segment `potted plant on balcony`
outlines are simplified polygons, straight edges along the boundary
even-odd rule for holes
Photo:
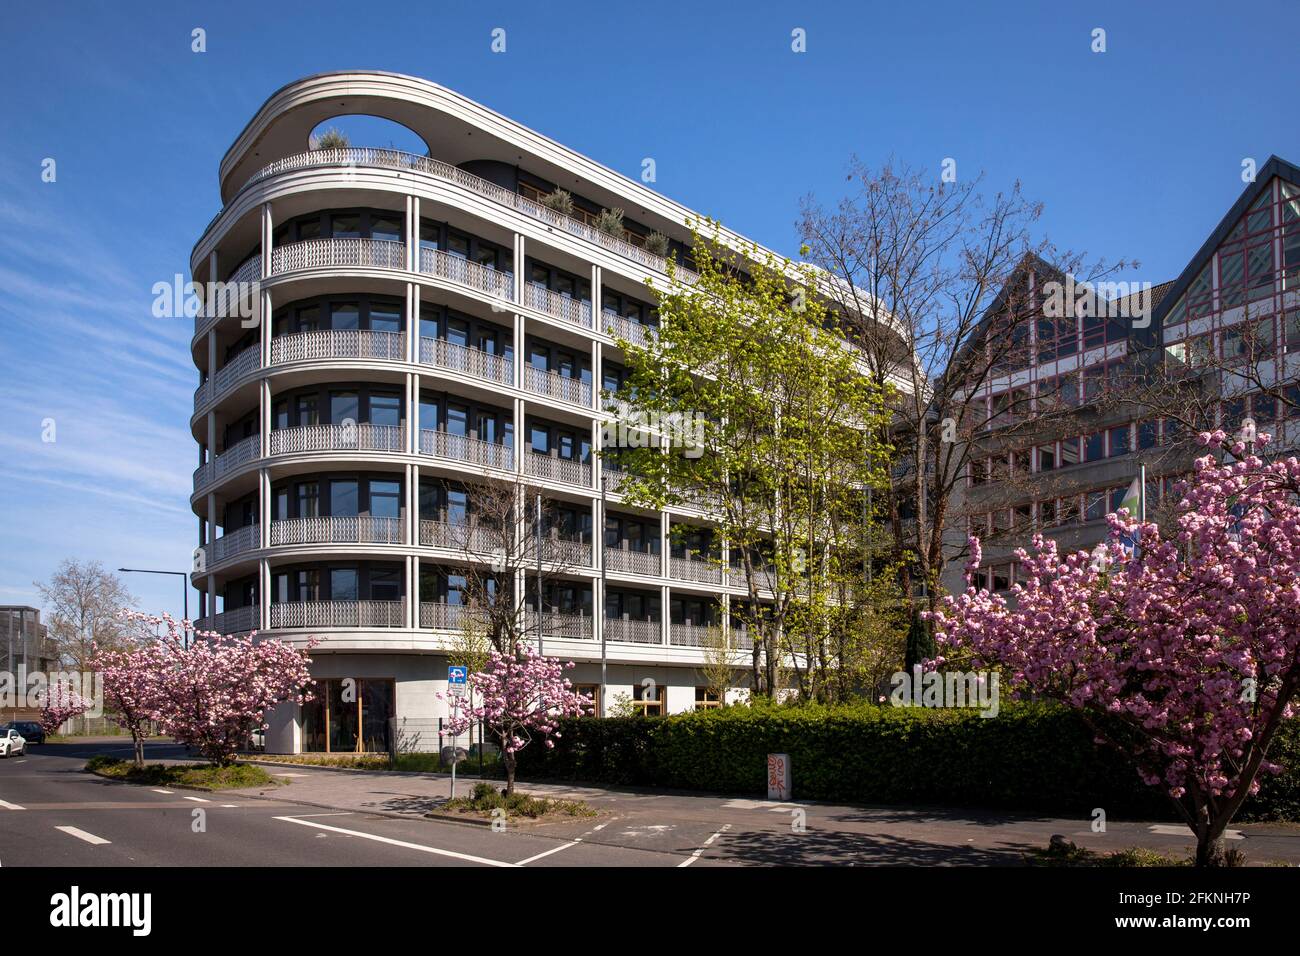
[[[623,238],[626,231],[623,224],[624,212],[621,208],[602,209],[597,221],[597,228],[602,232],[615,238]]]
[[[541,198],[539,202],[544,206],[566,216],[573,216],[574,204],[571,193],[558,187],[556,189]]]
[[[657,231],[649,234],[644,241],[644,248],[649,252],[662,258],[666,258],[669,251],[669,240],[667,236]]]
[[[347,134],[338,128],[331,127],[319,135],[311,138],[309,145],[311,150],[338,149],[344,149],[350,147],[350,140]]]

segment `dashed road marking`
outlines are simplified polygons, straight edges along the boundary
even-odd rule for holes
[[[183,799],[194,802],[204,803],[208,803],[212,801],[206,799],[193,796],[184,796]]]
[[[157,788],[152,788],[152,792],[153,792],[165,795],[171,795],[175,792],[170,790]]]
[[[273,817],[273,819],[374,841],[426,853],[497,867],[514,868],[516,864],[405,841],[398,840],[362,831],[350,830],[288,816]]]
[[[87,832],[76,827],[68,826],[56,826],[55,829],[93,845],[104,845],[112,843],[110,841]]]
[[[15,810],[24,810],[24,807],[19,805],[2,800],[0,800],[0,809]]]
[[[703,845],[694,851],[690,857],[678,864],[678,869],[689,866],[702,856],[708,847],[723,833],[727,831],[731,828],[731,824],[725,824],[717,831],[707,839]]]

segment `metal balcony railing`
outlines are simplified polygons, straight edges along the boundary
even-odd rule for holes
[[[657,554],[624,550],[620,548],[606,548],[604,554],[607,570],[657,577],[661,576],[661,556]]]
[[[350,543],[403,544],[403,521],[397,517],[358,515],[354,516],[318,516],[276,520],[271,523],[271,545],[276,546],[327,543]]]
[[[307,269],[339,267],[346,268],[375,268],[406,271],[407,267],[405,242],[360,238],[318,238],[273,247],[271,259],[271,275],[279,275]]]
[[[509,385],[513,383],[513,363],[504,357],[432,337],[422,337],[420,341],[420,363],[464,374],[490,382]]]
[[[419,251],[419,273],[430,275],[470,287],[498,299],[514,302],[514,273],[499,271],[442,250],[423,247]]]
[[[602,309],[602,330],[613,337],[624,340],[633,345],[644,346],[648,343],[652,329],[632,319],[621,316],[613,310]]]
[[[405,339],[401,332],[351,329],[309,331],[276,336],[271,340],[271,365],[277,365],[301,361],[340,359],[355,359],[405,361]]]
[[[513,466],[513,449],[509,446],[487,442],[438,430],[422,429],[420,435],[420,450],[422,454],[504,470],[511,470]]]
[[[270,606],[271,616],[270,628],[398,627],[404,626],[405,600],[357,600],[353,601],[315,601],[274,603]]]
[[[592,400],[592,385],[588,382],[562,375],[554,371],[537,368],[527,364],[524,368],[524,387],[529,391],[585,407],[590,407]]]
[[[255,254],[242,264],[226,282],[227,290],[233,290],[237,296],[241,290],[249,294],[240,296],[243,300],[243,304],[248,305],[248,295],[254,294],[255,288],[252,284],[260,281],[262,260],[260,254]],[[230,314],[232,305],[238,300],[228,295],[213,304],[211,308],[204,306],[195,316],[194,326],[196,335],[205,332],[220,319]]]
[[[529,475],[588,488],[592,482],[591,463],[577,461],[544,454],[530,452],[525,455],[525,470]]]
[[[258,629],[259,608],[255,605],[236,608],[194,620],[194,630],[231,634],[247,633]]]
[[[722,567],[718,564],[697,558],[670,557],[670,576],[677,580],[707,584],[721,584],[723,580],[723,574]]]
[[[645,644],[662,644],[661,622],[657,621],[633,620],[621,618],[606,618],[603,623],[607,640],[618,642]]]
[[[527,283],[523,290],[523,304],[538,311],[588,329],[593,328],[591,302],[570,297],[534,283]]]
[[[708,647],[720,642],[722,633],[720,625],[712,625],[685,623],[670,623],[669,639],[670,645],[686,647]]]
[[[592,617],[583,613],[548,611],[540,615],[535,611],[527,611],[526,623],[530,637],[535,638],[540,634],[544,641],[555,639],[582,640],[594,640],[594,631]]]
[[[211,563],[221,562],[241,553],[258,548],[260,544],[260,525],[252,524],[237,529],[227,530],[225,534],[211,542],[209,559]]]
[[[404,426],[363,423],[352,424],[347,422],[340,424],[328,424],[292,427],[273,430],[270,435],[270,455],[276,455],[320,451],[371,451],[400,453],[405,450]]]
[[[246,437],[228,448],[210,461],[196,468],[193,476],[195,490],[230,473],[238,467],[260,457],[260,434],[255,434]]]

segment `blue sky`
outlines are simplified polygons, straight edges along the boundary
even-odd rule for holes
[[[656,159],[659,190],[784,253],[797,250],[794,222],[801,195],[836,198],[850,153],[875,165],[891,155],[923,167],[953,156],[963,177],[983,171],[995,187],[1021,180],[1028,195],[1045,203],[1044,232],[1061,247],[1143,263],[1137,279],[1175,277],[1240,191],[1243,157],[1300,159],[1300,125],[1294,123],[1300,7],[1292,0],[1235,5],[1192,0],[1177,2],[678,3],[535,3],[366,5],[351,3],[55,3],[8,5],[0,45],[0,405],[0,603],[37,603],[33,580],[46,579],[61,557],[95,558],[107,565],[185,569],[197,534],[186,498],[197,453],[187,426],[196,374],[188,358],[189,320],[151,317],[152,285],[187,269],[190,248],[218,207],[216,164],[232,140],[271,91],[303,74],[355,68],[403,71],[447,85],[630,176],[638,176],[642,157]],[[127,576],[143,607],[180,612],[177,580]],[[207,30],[207,53],[190,52],[193,28]],[[807,53],[791,52],[792,29],[806,29]],[[490,33],[505,28],[506,53],[491,53]],[[1091,52],[1092,30],[1106,29],[1106,53]],[[41,182],[41,162],[57,161],[57,182]],[[55,421],[55,442],[41,441],[45,419]]]

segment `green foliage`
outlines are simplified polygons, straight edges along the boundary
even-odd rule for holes
[[[602,232],[616,238],[623,238],[626,231],[623,223],[624,211],[620,208],[602,209],[597,221],[597,228]]]
[[[662,257],[667,257],[670,244],[667,236],[658,232],[653,232],[646,236],[644,245],[646,250],[655,255]]]
[[[917,664],[936,656],[936,648],[933,636],[929,627],[918,615],[913,617],[907,633],[904,668],[909,671]]]
[[[566,216],[572,216],[574,211],[574,203],[571,194],[565,190],[558,188],[539,199],[542,205]]]
[[[137,769],[132,762],[97,754],[86,762],[86,770],[100,776],[148,786],[174,786],[210,790],[220,790],[279,785],[279,781],[273,778],[261,767],[242,763],[222,766],[185,764],[177,765],[150,764]]]
[[[564,722],[554,750],[531,748],[520,755],[519,774],[524,777],[752,794],[765,793],[766,754],[782,752],[792,756],[794,797],[856,803],[1000,808],[1074,816],[1085,822],[1099,806],[1112,817],[1169,818],[1172,810],[1158,790],[1145,786],[1120,753],[1094,744],[1094,736],[1076,712],[1042,703],[1003,703],[998,717],[987,719],[970,710],[878,707],[867,704],[836,706],[738,706],[669,716],[602,719],[581,718]],[[1294,721],[1280,733],[1278,758],[1287,768],[1281,777],[1266,780],[1260,794],[1246,803],[1239,820],[1300,819],[1300,722]]]
[[[596,815],[594,810],[581,801],[559,800],[534,797],[520,791],[507,795],[495,785],[481,782],[475,785],[470,797],[460,797],[444,802],[439,809],[443,811],[465,812],[480,815],[490,815],[494,809],[502,809],[506,811],[507,818],[511,816],[522,816],[535,819],[550,814],[587,817]]]
[[[312,139],[309,147],[313,150],[345,148],[350,147],[350,139],[346,133],[339,129],[331,127]]]

